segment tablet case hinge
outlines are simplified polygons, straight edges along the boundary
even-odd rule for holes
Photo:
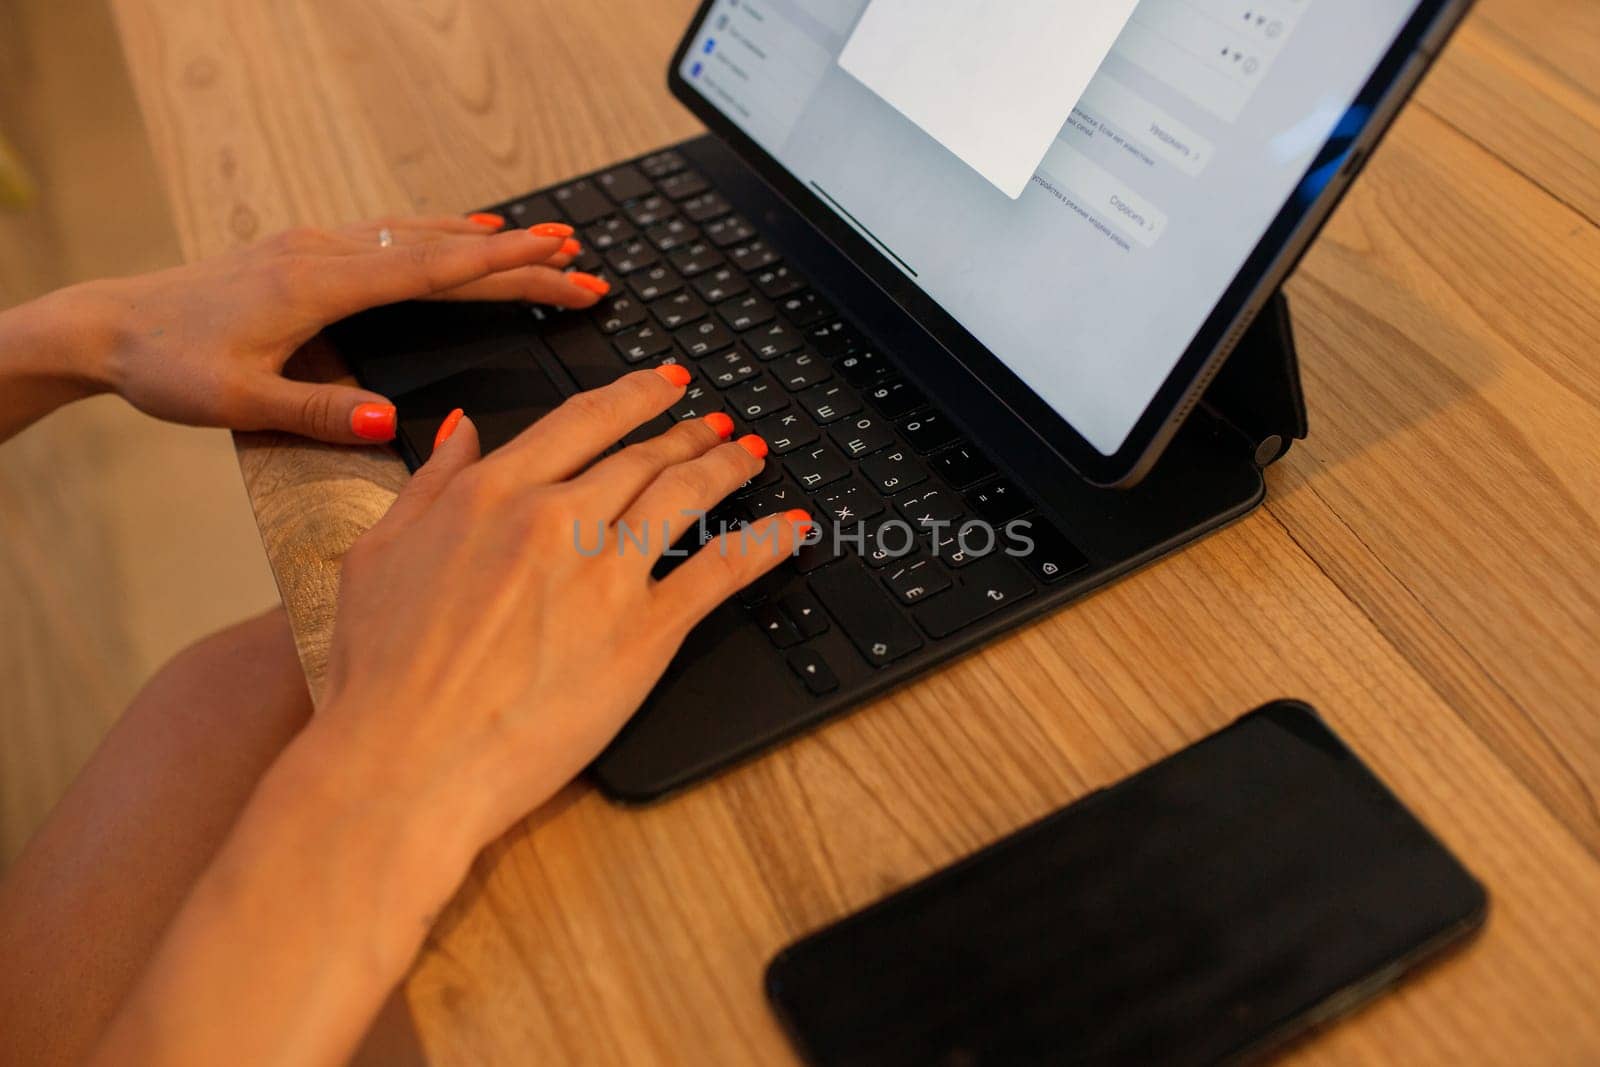
[[[1200,405],[1244,435],[1253,445],[1255,463],[1263,468],[1283,457],[1294,441],[1306,438],[1308,427],[1288,300],[1281,290],[1270,299],[1228,357],[1203,396]]]

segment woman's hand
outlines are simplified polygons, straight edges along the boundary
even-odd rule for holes
[[[810,523],[803,511],[774,516],[712,542],[660,582],[650,574],[662,551],[696,528],[701,516],[761,470],[767,446],[754,435],[729,443],[733,423],[723,414],[683,422],[664,434],[591,464],[606,447],[679,400],[690,374],[676,365],[628,375],[608,387],[573,398],[490,458],[480,460],[476,430],[463,420],[401,494],[389,514],[347,554],[320,729],[337,735],[341,761],[377,775],[394,796],[454,813],[474,852],[577,775],[614,736],[650,690],[692,626],[724,600],[791,553]]]
[[[433,453],[382,520],[347,553],[323,706],[263,779],[219,856],[196,886],[102,1044],[96,1063],[337,1063],[348,1057],[479,850],[580,772],[611,739],[649,691],[692,626],[734,592],[784,560],[811,525],[802,511],[773,516],[709,543],[661,581],[650,573],[662,550],[696,527],[698,517],[759,471],[767,447],[755,436],[729,442],[734,425],[725,415],[681,422],[665,434],[594,462],[612,443],[679,401],[690,374],[676,365],[636,373],[569,401],[487,459],[480,459],[476,429],[457,412],[444,423]]]
[[[151,415],[177,422],[242,430],[278,429],[334,443],[388,441],[395,433],[395,410],[385,397],[351,386],[295,382],[282,377],[283,366],[298,349],[329,324],[371,307],[411,299],[523,300],[569,307],[590,307],[608,290],[602,279],[562,270],[580,250],[570,227],[555,223],[502,233],[498,216],[478,215],[470,218],[400,219],[333,230],[295,229],[246,249],[151,275],[91,283],[55,294],[63,329],[80,335],[71,347],[89,365],[88,375]]]

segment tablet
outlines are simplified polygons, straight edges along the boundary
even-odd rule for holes
[[[1278,288],[1471,0],[1017,0],[706,0],[695,17],[669,71],[673,92],[1084,477],[1101,485],[1130,485],[1147,470],[1259,310]]]

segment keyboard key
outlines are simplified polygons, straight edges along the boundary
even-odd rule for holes
[[[871,665],[882,667],[921,648],[923,641],[894,602],[866,571],[856,564],[846,564],[818,572],[809,579],[811,590],[834,618],[840,627]]]
[[[753,611],[757,624],[775,646],[780,649],[790,648],[801,643],[803,638],[797,626],[777,604],[769,604],[758,607]]]
[[[734,344],[735,337],[719,322],[711,317],[674,331],[673,337],[690,357],[701,358]]]
[[[896,440],[887,425],[875,416],[859,414],[830,427],[829,435],[849,459],[858,459],[893,445]]]
[[[849,475],[850,467],[842,457],[830,445],[820,444],[813,447],[804,448],[786,457],[785,464],[790,474],[801,487],[814,492]]]
[[[782,477],[782,470],[777,464],[765,461],[760,472],[735,490],[733,495],[742,498],[749,497],[764,489],[781,483]]]
[[[749,293],[717,305],[717,312],[733,331],[741,333],[755,328],[771,321],[775,314],[771,304],[763,297],[753,293]]]
[[[660,195],[651,195],[628,205],[622,211],[639,229],[646,230],[660,222],[665,222],[677,213],[669,199]]]
[[[709,511],[702,522],[708,530],[700,536],[700,544],[708,544],[722,533],[748,527],[751,523],[751,517],[741,501],[724,500]]]
[[[936,450],[956,439],[958,432],[945,416],[938,412],[929,412],[900,423],[900,432],[911,445],[919,452],[926,453]]]
[[[839,683],[836,676],[817,651],[807,648],[800,648],[790,653],[787,659],[790,668],[804,683],[811,694],[819,696],[824,695],[838,688]]]
[[[594,319],[600,330],[607,334],[613,334],[642,322],[645,317],[645,311],[640,301],[633,296],[624,294],[612,297],[601,302],[594,308]]]
[[[911,558],[917,554],[919,542],[914,530],[902,520],[890,518],[878,522],[865,532],[865,538],[861,550],[863,561],[870,567],[876,569]]]
[[[778,300],[791,294],[804,287],[804,281],[786,265],[774,265],[756,274],[753,279],[756,288],[770,299]]]
[[[669,267],[663,264],[659,264],[633,274],[628,280],[629,285],[642,301],[649,303],[682,289],[683,285],[682,279]]]
[[[635,239],[612,249],[605,257],[607,263],[620,275],[626,275],[651,266],[659,262],[659,256],[653,247],[645,240]]]
[[[702,224],[727,214],[732,210],[731,206],[718,192],[712,191],[692,198],[682,203],[680,207],[684,215],[693,222]]]
[[[664,150],[644,158],[639,164],[640,170],[651,179],[658,180],[684,169],[686,163],[676,151]]]
[[[920,558],[902,563],[885,571],[882,579],[892,592],[905,604],[914,604],[951,588],[954,584],[947,571],[934,561]]]
[[[610,201],[589,180],[583,179],[553,192],[552,198],[559,208],[575,226],[586,226],[612,213],[614,209]]]
[[[717,248],[726,248],[751,240],[755,235],[755,230],[746,219],[738,215],[730,215],[706,224],[703,230],[705,238]]]
[[[705,179],[695,172],[686,170],[659,181],[659,190],[673,200],[681,200],[704,193],[709,187]]]
[[[972,510],[985,520],[998,525],[1019,517],[1032,509],[1032,504],[1015,485],[1004,479],[997,479],[967,493],[967,500]]]
[[[927,480],[928,475],[926,469],[904,449],[895,449],[888,452],[868,457],[861,462],[861,471],[882,494],[890,495],[901,492],[921,484]]]
[[[698,240],[674,251],[669,256],[669,260],[673,267],[685,278],[694,278],[722,264],[724,259],[708,243]]]
[[[924,406],[927,402],[925,395],[905,380],[895,380],[881,383],[866,391],[866,398],[883,416],[891,420],[900,418],[913,412]]]
[[[840,526],[850,527],[881,514],[885,508],[883,499],[857,478],[852,477],[841,485],[833,487],[817,498],[817,506]]]
[[[896,501],[897,509],[906,521],[917,527],[930,528],[954,523],[966,515],[962,500],[953,492],[940,488],[933,488],[920,491]]]
[[[802,341],[793,329],[780,320],[774,320],[743,338],[759,358],[765,360],[776,358],[794,351],[800,347]]]
[[[779,262],[781,257],[762,240],[757,239],[729,250],[728,257],[745,272],[755,272]]]
[[[824,384],[800,393],[797,399],[810,415],[819,423],[825,425],[860,411],[860,400],[853,391],[840,384]]]
[[[803,329],[825,318],[831,318],[835,313],[833,308],[817,294],[813,291],[805,291],[791,294],[780,302],[780,309],[792,324]],[[735,262],[739,262],[738,255],[731,255]]]
[[[704,300],[709,304],[715,305],[742,294],[748,290],[748,284],[743,274],[730,267],[722,266],[705,273],[694,282],[695,287]]]
[[[672,339],[665,331],[653,326],[646,325],[617,335],[613,340],[614,346],[628,363],[638,363],[665,354],[672,349]]]
[[[697,296],[686,290],[680,290],[652,304],[650,310],[663,327],[670,331],[700,320],[708,313],[707,307]]]
[[[928,540],[936,557],[949,567],[959,570],[995,553],[1000,547],[1000,532],[993,526],[981,520],[965,519],[955,525],[929,534]]]
[[[832,377],[832,373],[820,356],[814,353],[802,351],[779,361],[772,368],[774,375],[789,390],[799,392],[826,381]]]
[[[597,180],[597,185],[614,201],[619,204],[649,195],[654,190],[651,182],[634,166],[624,165],[600,175]]]
[[[819,436],[819,430],[813,422],[801,413],[790,411],[762,420],[754,425],[754,431],[766,441],[772,454],[781,456],[816,441]]]
[[[700,382],[691,382],[684,397],[669,409],[669,414],[676,422],[696,418],[701,418],[713,412],[722,410],[722,399],[719,393],[710,386]]]
[[[934,469],[950,484],[959,489],[964,489],[995,474],[996,470],[992,463],[972,446],[961,445],[930,458],[930,462]]]
[[[651,227],[645,233],[646,238],[660,253],[668,253],[690,243],[698,237],[698,230],[688,222],[680,218],[672,218]]]
[[[606,252],[634,238],[637,232],[631,224],[623,218],[614,216],[589,227],[583,234],[584,243],[592,250],[602,253]]]
[[[865,347],[865,340],[854,328],[839,320],[834,320],[829,322],[813,325],[807,330],[808,340],[818,348],[827,358],[834,359]]]
[[[1034,587],[1025,574],[1004,556],[993,556],[971,567],[962,574],[960,586],[917,607],[913,613],[918,623],[929,636],[936,639],[947,637],[991,614],[1034,593]]]
[[[628,205],[623,211],[639,229],[647,229],[672,217],[675,213],[673,205],[662,196],[652,195]]]
[[[809,592],[798,591],[783,598],[780,605],[785,613],[807,639],[818,636],[828,630],[829,626],[826,614],[821,606]]]
[[[744,500],[745,505],[750,514],[758,518],[781,513],[797,508],[809,508],[811,504],[809,497],[789,482],[781,481],[759,488]]]
[[[838,540],[831,529],[825,529],[815,535],[821,539],[808,543],[804,543],[796,552],[791,562],[793,568],[799,575],[808,575],[842,558],[843,553]]]
[[[1058,582],[1087,568],[1090,562],[1057,528],[1037,517],[1029,521],[1027,528],[1018,531],[1033,541],[1033,550],[1017,558],[1019,562],[1037,579],[1047,584]]]
[[[885,357],[878,351],[871,349],[865,349],[844,355],[836,361],[837,368],[846,381],[856,385],[867,385],[889,375],[893,369]]]
[[[746,381],[758,374],[758,365],[748,354],[737,348],[731,348],[708,357],[700,369],[718,389],[727,389]]]
[[[734,411],[748,421],[752,422],[783,410],[789,406],[789,398],[779,386],[769,378],[761,377],[745,383],[730,391],[727,398]]]
[[[559,221],[564,214],[551,198],[541,194],[514,201],[493,210],[507,219],[508,228],[525,228],[546,221]]]

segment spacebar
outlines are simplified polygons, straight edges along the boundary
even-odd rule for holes
[[[554,323],[541,330],[540,335],[557,359],[570,374],[580,390],[588,390],[609,384],[622,374],[627,368],[604,336],[591,323],[575,317]]]
[[[917,631],[881,586],[862,568],[848,560],[840,564],[820,570],[809,579],[812,590],[851,640],[872,665],[881,667],[918,649],[923,643]]]

